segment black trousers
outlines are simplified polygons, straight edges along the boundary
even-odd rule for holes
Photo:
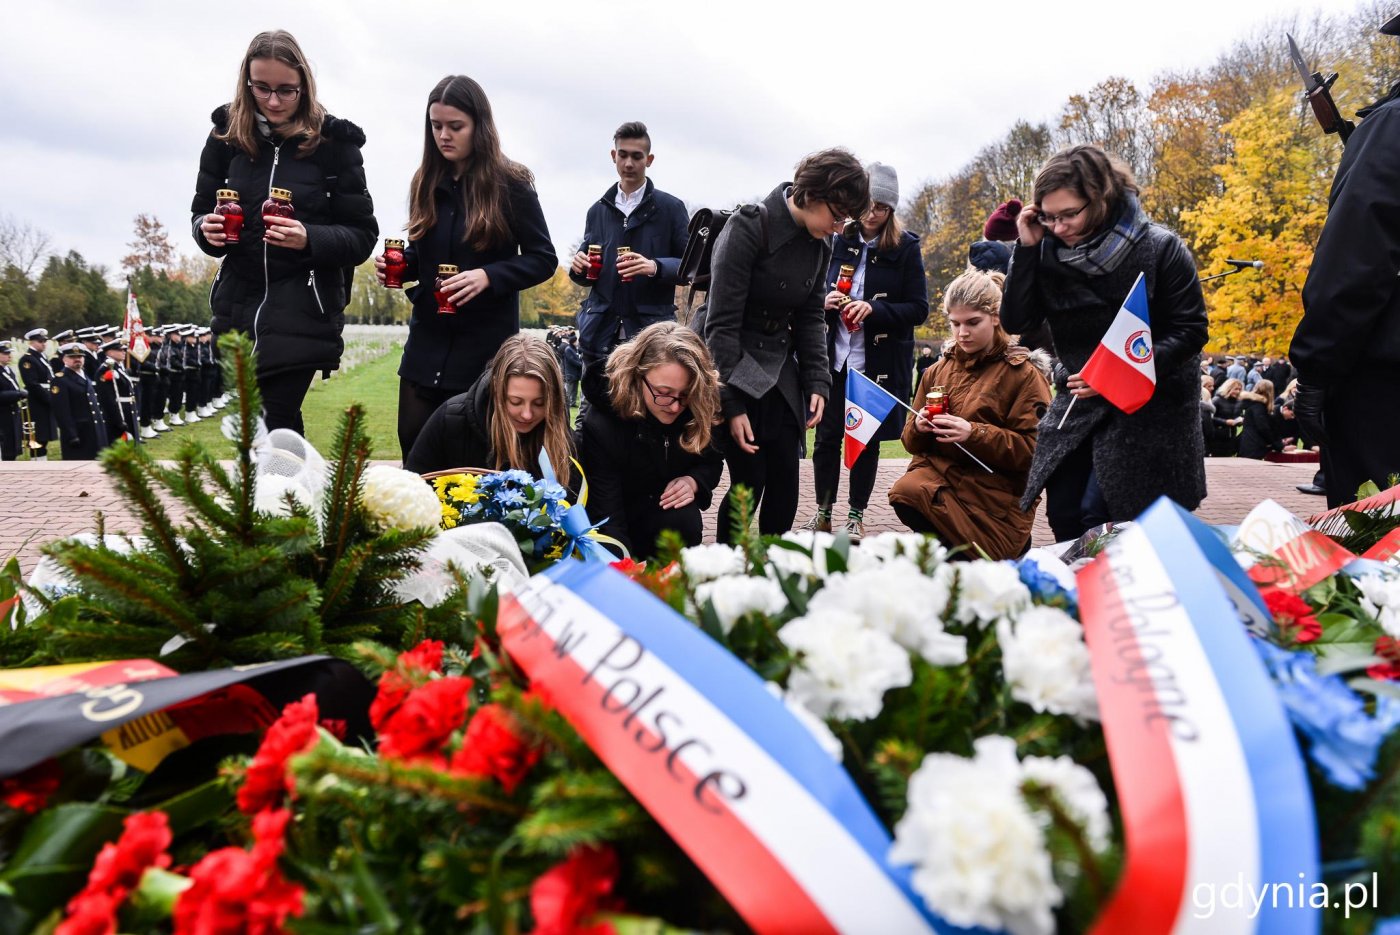
[[[23,440],[21,423],[17,409],[13,403],[6,407],[9,411],[0,411],[0,460],[7,461],[12,461],[18,458]]]
[[[304,436],[305,432],[301,411],[302,404],[316,373],[315,368],[284,371],[268,376],[258,376],[258,385],[262,398],[265,422],[269,431],[278,428],[289,428]]]
[[[764,535],[775,535],[790,531],[795,517],[798,500],[799,462],[803,440],[803,429],[779,391],[774,389],[759,400],[749,400],[747,410],[758,452],[751,454],[743,452],[731,436],[727,425],[720,428],[730,482],[730,491],[723,500],[718,519],[717,540],[724,543],[732,542],[734,501],[733,490],[742,484],[752,491],[759,519],[759,532]]]
[[[845,433],[844,423],[846,403],[844,394],[848,369],[844,368],[839,371],[832,371],[832,389],[824,410],[822,421],[817,425],[812,459],[813,463],[816,499],[819,507],[830,510],[836,497],[842,463],[842,449]],[[879,442],[873,442],[862,453],[849,472],[847,498],[851,510],[863,512],[867,507],[877,476],[879,464]]]
[[[1384,490],[1391,474],[1400,474],[1400,432],[1394,431],[1394,397],[1400,386],[1400,367],[1385,367],[1363,362],[1345,383],[1329,388],[1324,413],[1329,444],[1322,446],[1321,461],[1328,505],[1334,507],[1355,501],[1358,487],[1370,480]]]
[[[183,408],[184,394],[184,388],[183,371],[172,371],[167,384],[168,388],[166,400],[166,405],[170,414],[175,415],[179,414]]]
[[[427,421],[441,404],[462,391],[423,386],[401,378],[399,392],[397,430],[403,460],[407,461],[408,455]]]
[[[703,535],[703,520],[701,510],[695,504],[675,509],[663,509],[649,497],[648,502],[640,504],[628,504],[627,509],[628,535],[633,546],[633,559],[642,560],[654,557],[658,538],[664,530],[674,530],[688,546],[700,545]]]
[[[1092,459],[1092,440],[1087,440],[1065,458],[1046,483],[1046,515],[1057,542],[1077,539],[1086,531],[1110,520],[1109,511],[1094,471]]]

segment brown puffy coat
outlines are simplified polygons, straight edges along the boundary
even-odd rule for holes
[[[949,412],[972,423],[972,434],[962,445],[995,472],[988,473],[954,445],[937,441],[933,434],[918,432],[910,415],[901,439],[913,458],[906,474],[892,486],[889,501],[912,507],[929,519],[946,546],[971,544],[995,559],[1014,558],[1022,553],[1030,537],[1035,510],[1022,511],[1019,505],[1036,444],[1037,426],[1051,399],[1049,383],[1028,351],[999,342],[974,359],[955,349],[924,373],[914,399],[920,407],[932,386],[942,385],[947,393]]]

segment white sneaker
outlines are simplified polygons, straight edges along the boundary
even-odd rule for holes
[[[152,425],[142,426],[140,433],[140,437],[143,439],[148,439],[157,438],[159,433],[154,429]]]
[[[182,426],[186,424],[185,420],[181,419],[180,415],[177,413],[171,415],[169,420],[169,425],[174,426]]]
[[[216,410],[223,410],[227,404],[225,397],[221,396],[212,401],[211,406]]]
[[[167,425],[163,419],[157,419],[152,422],[151,426],[157,433],[162,433],[171,431],[171,427]]]
[[[185,424],[193,424],[202,421],[196,410],[187,410],[184,418]]]

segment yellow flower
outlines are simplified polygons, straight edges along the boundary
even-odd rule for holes
[[[547,560],[557,560],[563,557],[563,550],[562,545],[556,544],[546,551],[543,557]]]

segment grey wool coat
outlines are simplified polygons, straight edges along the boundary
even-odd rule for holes
[[[793,220],[786,203],[787,182],[774,189],[764,200],[767,216],[766,243],[763,221],[756,206],[746,206],[727,221],[713,249],[711,286],[705,306],[698,312],[694,326],[708,344],[720,375],[723,415],[727,418],[746,413],[751,403],[774,391],[780,393],[801,425],[807,421],[806,402],[811,394],[829,397],[830,379],[823,301],[828,288],[825,277],[832,252],[828,240],[813,238]]]
[[[1048,322],[1061,365],[1056,372],[1056,396],[1040,424],[1037,445],[1022,502],[1023,509],[1033,504],[1060,463],[1081,445],[1091,445],[1094,468],[1113,521],[1133,520],[1162,494],[1193,511],[1205,497],[1204,445],[1200,424],[1199,354],[1208,337],[1207,315],[1194,261],[1186,245],[1171,231],[1154,224],[1113,272],[1094,277],[1058,261],[1055,238],[1047,236],[1035,247],[1015,247],[1000,314],[1003,326],[1014,334]],[[1126,414],[1100,396],[1079,399],[1062,429],[1057,427],[1073,397],[1067,392],[1066,377],[1082,370],[1115,317],[1139,272],[1145,275],[1157,384],[1151,400],[1133,414]]]

